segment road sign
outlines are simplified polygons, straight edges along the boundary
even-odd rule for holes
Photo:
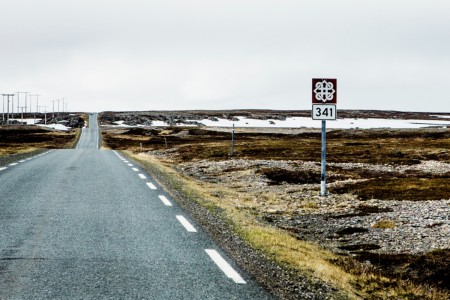
[[[315,120],[336,120],[337,115],[336,112],[336,105],[330,104],[313,104],[312,107],[312,119]]]
[[[312,79],[312,104],[337,104],[337,79]]]
[[[320,196],[327,196],[326,185],[326,120],[336,120],[337,114],[336,115],[337,93],[337,79],[325,79],[312,79],[312,119],[317,120],[322,120],[322,138],[321,161],[321,181]]]

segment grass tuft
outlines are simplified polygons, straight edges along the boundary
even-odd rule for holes
[[[396,223],[390,220],[381,220],[379,221],[378,221],[372,225],[372,228],[387,229],[392,229],[396,227]]]

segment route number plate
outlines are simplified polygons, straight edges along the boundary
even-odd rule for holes
[[[313,104],[312,107],[312,119],[315,120],[336,120],[337,116],[336,107],[336,105],[328,104]]]

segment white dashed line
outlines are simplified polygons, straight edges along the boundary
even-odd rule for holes
[[[133,165],[132,164],[128,164],[128,166],[133,167]]]
[[[129,161],[127,160],[122,161],[125,163],[129,163]]]
[[[25,159],[28,160],[28,161],[34,159],[30,157],[30,158]]]
[[[228,278],[232,279],[235,283],[244,284],[246,284],[246,282],[223,258],[216,250],[210,249],[205,249],[206,252],[210,257],[216,264],[225,274]]]
[[[142,174],[138,174],[141,179],[146,179],[146,176]]]
[[[160,195],[158,196],[163,203],[167,206],[172,206],[172,203],[165,197],[166,196]],[[195,231],[195,228],[194,229]]]
[[[156,190],[157,189],[155,185],[153,183],[149,182],[146,183],[149,188],[153,190]]]
[[[24,163],[26,161],[24,160],[20,160],[19,163]]]
[[[19,164],[17,163],[13,163],[9,164],[9,166],[14,166]]]
[[[0,171],[2,171],[8,168],[6,167],[2,167],[1,169],[0,167]]]
[[[138,172],[139,172],[139,169],[135,168],[132,168],[133,171]]]
[[[185,216],[177,215],[176,217],[178,220],[188,232],[197,232],[197,230],[183,217]]]

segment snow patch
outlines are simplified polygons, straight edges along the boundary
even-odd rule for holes
[[[429,127],[450,127],[450,121],[444,120],[418,120],[388,119],[382,119],[348,118],[333,120],[327,122],[327,128],[338,129],[363,129],[386,128],[398,129],[403,128],[409,128],[413,129]],[[266,119],[268,120],[252,119],[242,116],[238,116],[239,121],[234,121],[226,119],[218,118],[214,121],[210,119],[196,120],[186,120],[189,122],[197,122],[209,127],[232,127],[232,126],[244,128],[317,128],[321,128],[321,121],[312,119],[307,117],[291,117],[284,120]],[[161,127],[170,125],[163,121],[154,120],[151,127]],[[124,121],[115,121],[116,127],[136,127],[124,124]],[[175,126],[185,127],[193,125],[180,123]],[[137,125],[140,127],[149,127],[142,125]]]
[[[70,127],[67,127],[61,124],[50,124],[48,125],[39,125],[37,126],[43,127],[55,129],[55,130],[66,131],[70,130]]]

